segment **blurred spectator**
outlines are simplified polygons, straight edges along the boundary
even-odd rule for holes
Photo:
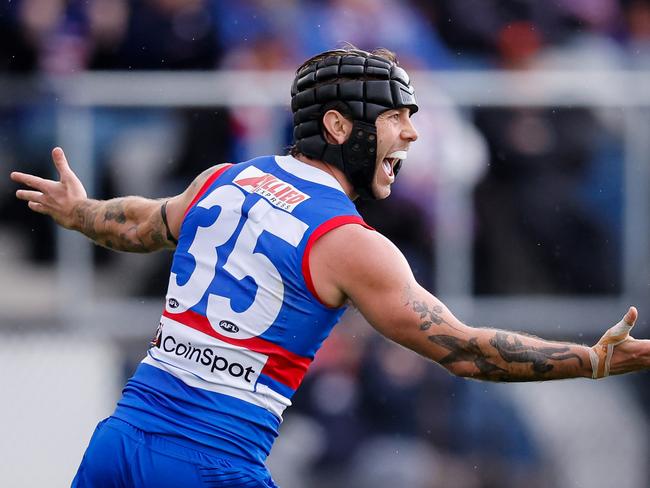
[[[230,124],[233,137],[233,149],[232,156],[235,161],[244,161],[262,154],[283,154],[290,143],[293,135],[290,113],[286,107],[247,106],[234,108],[230,112]],[[293,57],[294,52],[288,40],[276,33],[266,32],[249,41],[241,43],[230,51],[221,64],[224,69],[247,70],[254,70],[262,72],[283,69],[289,69],[287,64]]]
[[[491,155],[490,172],[476,189],[477,236],[475,252],[476,288],[477,293],[613,293],[619,289],[620,279],[619,262],[615,233],[587,203],[582,192],[600,148],[594,141],[604,141],[606,132],[589,110],[578,108],[524,108],[511,109],[483,108],[475,110],[475,123],[487,138]],[[531,24],[518,22],[504,27],[498,38],[500,66],[507,69],[534,69],[545,41]],[[594,190],[603,189],[596,183]]]
[[[16,12],[17,25],[34,51],[38,68],[44,72],[58,74],[70,74],[84,69],[86,57],[85,26],[83,15],[78,1],[67,2],[63,0],[21,0],[17,3]]]
[[[224,67],[231,69],[253,69],[256,65],[268,70],[295,69],[304,59],[297,33],[305,20],[301,4],[298,0],[244,0],[234,3],[212,2],[212,10],[217,23],[221,43],[228,48],[229,55],[224,62]]]
[[[36,67],[37,48],[30,40],[27,30],[21,29],[16,20],[16,11],[12,8],[10,3],[5,2],[0,5],[0,73],[4,72],[15,73],[25,73],[33,71]]]
[[[488,175],[476,189],[476,209],[478,222],[476,248],[476,291],[480,293],[609,293],[616,291],[620,285],[617,251],[613,246],[611,230],[604,227],[598,215],[592,212],[581,197],[581,185],[596,148],[594,142],[602,132],[591,114],[583,109],[532,109],[484,109],[476,111],[476,124],[485,134],[489,142],[492,161]]]
[[[351,459],[351,455],[366,435],[366,428],[360,420],[361,390],[359,371],[362,365],[362,358],[367,340],[367,332],[358,334],[360,327],[359,319],[354,312],[348,312],[344,330],[340,327],[336,328],[321,348],[301,387],[293,399],[295,411],[307,414],[323,427],[322,432],[323,438],[319,444],[321,448],[316,459],[317,463],[325,466],[345,464]]]
[[[221,45],[218,41],[218,32],[207,0],[136,0],[129,2],[122,0],[94,0],[88,4],[88,11],[91,51],[88,68],[95,69],[185,70],[203,70],[215,68],[222,54]]]
[[[436,18],[436,25],[447,44],[457,52],[459,61],[465,61],[465,65],[486,66],[492,63],[499,49],[499,40],[506,26],[520,22],[526,22],[549,43],[560,42],[570,31],[556,2],[539,2],[532,0],[442,0],[438,6],[439,12]]]
[[[639,69],[650,69],[650,1],[646,0],[628,0],[623,2],[624,7],[625,35],[624,41],[628,51],[629,67]]]
[[[328,49],[347,41],[363,49],[373,49],[379,46],[389,48],[399,54],[401,64],[408,67],[449,69],[456,66],[454,57],[438,36],[434,28],[410,1],[382,0],[331,0],[327,2],[306,2],[303,8],[301,22],[296,26],[300,34],[300,43],[303,49],[303,57]]]
[[[445,371],[402,348],[394,345],[381,338],[375,337],[368,344],[360,372],[360,382],[365,423],[373,433],[402,438],[413,438],[420,437],[440,448],[448,449],[453,446],[455,433],[450,422],[455,402],[453,398],[457,389],[454,378]]]

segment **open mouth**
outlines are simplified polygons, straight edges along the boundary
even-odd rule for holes
[[[391,177],[395,178],[394,169],[399,162],[407,158],[407,151],[403,150],[393,152],[383,159],[382,165],[386,174]]]
[[[386,158],[382,160],[382,165],[385,172],[389,177],[394,177],[394,168],[397,163],[398,163],[399,159],[397,158]]]

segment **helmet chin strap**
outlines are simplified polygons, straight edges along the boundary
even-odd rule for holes
[[[377,164],[377,156],[376,149],[377,133],[375,124],[356,120],[353,124],[352,132],[348,140],[341,145],[341,168],[360,198],[365,199],[376,199],[372,187],[372,183]]]

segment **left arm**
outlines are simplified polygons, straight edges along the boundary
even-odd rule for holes
[[[603,366],[610,362],[609,374],[620,374],[650,367],[650,341],[640,341],[629,337],[628,333],[637,316],[636,308],[631,307],[623,320],[608,332],[594,349],[584,345],[549,341],[521,333],[495,329],[471,327],[458,320],[445,305],[417,283],[405,258],[393,244],[381,235],[357,225],[345,225],[326,234],[316,242],[310,256],[312,275],[318,295],[327,303],[337,307],[349,298],[372,326],[388,338],[438,363],[454,375],[492,381],[537,381],[578,377],[592,377],[595,370],[600,372],[595,377],[604,377]]]

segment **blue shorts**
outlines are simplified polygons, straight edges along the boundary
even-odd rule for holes
[[[76,475],[72,483],[72,488],[115,488],[137,487],[176,488],[181,487],[222,488],[277,488],[267,470],[263,467],[245,464],[240,460],[223,457],[217,457],[179,445],[162,436],[147,433],[119,419],[109,417],[98,424],[88,446]]]

